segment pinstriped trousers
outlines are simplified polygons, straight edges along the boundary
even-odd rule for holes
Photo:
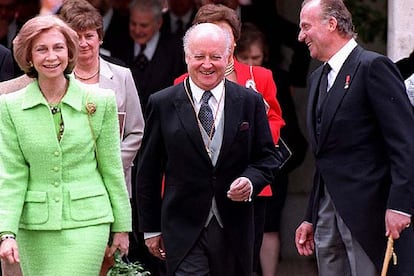
[[[324,184],[324,195],[319,201],[318,219],[315,231],[315,243],[318,268],[320,276],[377,276],[379,274],[374,265],[360,245],[352,236],[350,231],[336,210],[334,205],[328,192]]]

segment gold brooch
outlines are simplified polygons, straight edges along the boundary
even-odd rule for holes
[[[94,114],[96,111],[96,104],[94,103],[87,103],[86,106],[87,113],[90,115]]]

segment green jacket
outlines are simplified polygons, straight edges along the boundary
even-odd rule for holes
[[[14,93],[1,95],[0,103],[0,232],[9,231],[17,233],[19,228],[31,230],[56,230],[80,227],[105,223],[111,223],[111,232],[131,232],[131,210],[124,179],[120,153],[119,126],[117,118],[117,109],[113,91],[86,87],[82,86],[75,79],[70,78],[68,89],[62,101],[61,112],[64,124],[64,131],[62,139],[58,141],[53,118],[46,100],[41,93],[37,81]],[[96,107],[96,112],[88,115],[86,108],[86,103],[93,103]]]

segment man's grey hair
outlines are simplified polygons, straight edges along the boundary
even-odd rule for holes
[[[225,39],[226,51],[224,54],[226,59],[231,53],[231,46],[232,40],[230,34],[226,31],[222,29],[218,26],[212,23],[200,23],[194,25],[188,29],[183,38],[183,46],[185,55],[188,56],[190,53],[189,44],[191,39],[195,32],[198,32],[201,26],[202,27],[208,25],[212,25],[210,29],[205,29],[212,35],[216,35],[212,33],[212,32],[214,28],[218,28],[216,29],[223,34],[223,39]]]

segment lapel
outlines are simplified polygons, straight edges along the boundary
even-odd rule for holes
[[[129,68],[134,67],[134,61],[135,57],[134,52],[134,48],[135,42],[131,39],[130,39],[125,47],[125,49],[123,52],[123,58],[121,58],[128,66]]]
[[[100,72],[99,87],[103,88],[107,88],[111,89],[116,93],[118,90],[117,84],[116,83],[112,81],[114,75],[111,69],[106,61],[101,58],[99,58],[100,60]]]
[[[36,80],[27,86],[27,88],[22,105],[22,109],[29,109],[38,105],[43,105],[48,106],[46,99],[42,95],[38,85],[38,81]],[[65,95],[62,99],[62,103],[67,104],[78,111],[81,111],[82,107],[83,96],[80,96],[78,91],[80,90],[79,85],[71,74],[69,77],[69,83],[67,91]]]
[[[191,91],[188,84],[188,79],[186,79],[177,86],[178,92],[176,97],[174,100],[174,105],[176,109],[178,117],[182,125],[185,132],[187,132],[189,139],[193,144],[196,149],[200,154],[203,158],[203,159],[211,164],[211,160],[207,153],[199,128],[198,123],[194,109],[191,101],[188,97],[184,85],[187,85],[188,91],[191,98],[192,96]]]
[[[241,105],[243,94],[238,92],[244,91],[240,89],[239,90],[236,84],[230,81],[225,80],[225,94],[224,117],[224,130],[222,144],[218,159],[215,167],[219,167],[222,161],[226,160],[226,156],[238,132],[240,117],[241,119]]]
[[[327,97],[327,101],[322,114],[321,122],[321,126],[319,144],[323,145],[326,139],[336,113],[341,104],[344,97],[347,93],[350,88],[351,90],[352,81],[355,77],[356,72],[360,63],[360,56],[363,50],[361,47],[357,46],[351,53],[346,60],[340,70],[329,92],[331,94]],[[320,145],[317,150],[319,151]]]
[[[37,116],[37,123],[38,127],[46,127],[42,133],[43,137],[46,137],[50,143],[56,143],[59,145],[56,135],[54,124],[53,117],[49,110],[49,106],[46,100],[43,96],[39,88],[37,79],[27,86],[22,103],[21,110],[32,110],[37,113],[30,112],[28,116]],[[85,95],[83,93],[79,93],[80,89],[78,81],[74,79],[73,75],[69,75],[69,85],[67,91],[65,95],[62,99],[62,116],[65,116],[65,112],[63,111],[66,107],[66,105],[81,113]],[[61,146],[67,138],[64,137],[61,141]],[[44,105],[47,108],[39,108]]]
[[[323,65],[319,66],[312,75],[312,80],[309,85],[309,97],[307,109],[307,117],[306,115],[310,142],[314,148],[318,147],[317,146],[315,128],[315,117],[316,113],[315,110],[317,102],[318,92],[318,87],[319,81],[321,77]]]
[[[229,81],[225,80],[225,93],[224,116],[224,130],[222,144],[218,159],[216,165],[217,168],[225,158],[233,141],[237,135],[241,111],[241,102],[242,96],[237,90],[236,85]],[[197,150],[205,160],[211,164],[211,160],[206,152],[204,143],[200,131],[196,117],[196,115],[184,89],[180,89],[178,95],[174,101],[178,116],[184,129]],[[179,85],[185,85],[187,81],[187,78],[186,80]],[[190,94],[191,96],[191,91],[189,89]]]
[[[170,12],[165,12],[163,16],[163,22],[161,27],[161,31],[165,33],[172,33],[171,22],[171,17]]]

